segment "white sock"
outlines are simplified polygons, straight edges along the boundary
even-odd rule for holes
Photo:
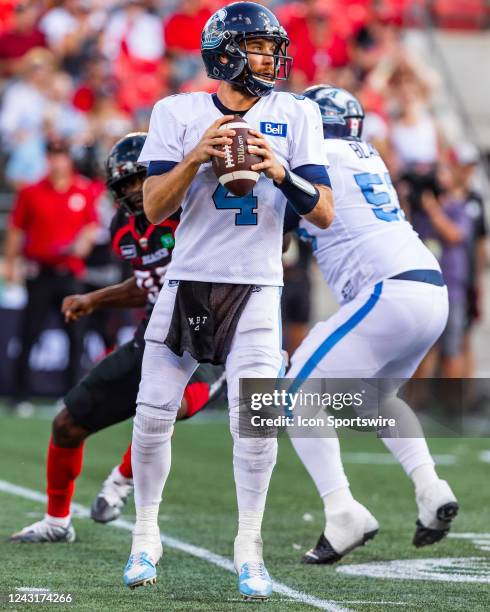
[[[434,466],[434,462],[416,467],[409,475],[413,482],[415,486],[416,490],[421,490],[434,483],[440,480],[436,472]]]
[[[132,450],[132,461],[135,503],[137,507],[153,506],[160,504],[163,489],[171,467],[171,438],[173,430],[173,415],[160,410],[138,405],[133,427]]]
[[[56,526],[62,527],[66,529],[69,525],[71,521],[71,514],[69,514],[65,517],[54,517],[46,513],[44,517],[44,520],[51,525]]]
[[[303,438],[291,437],[291,442],[299,457],[315,484],[319,494],[323,498],[333,491],[344,489],[349,487],[349,483],[344,471],[341,459],[339,441],[332,428],[333,437]]]
[[[237,430],[233,427],[235,420],[231,419],[231,429],[234,441],[233,454],[233,462],[239,517],[239,526],[234,548],[234,554],[235,568],[239,571],[244,562],[262,562],[262,550],[261,527],[269,483],[276,460],[277,454],[277,440],[273,438],[240,438]]]
[[[390,437],[390,430],[385,431],[386,437],[381,433],[381,438],[384,444],[401,465],[408,476],[418,467],[424,465],[435,465],[429,450],[418,418],[410,407],[405,401],[398,397],[391,397],[387,399],[386,409],[389,411],[390,416],[394,417],[397,423],[393,437]]]
[[[418,438],[381,438],[384,444],[401,465],[408,476],[413,479],[411,475],[414,470],[420,466],[434,466],[434,462],[431,455],[424,437]]]
[[[277,440],[273,438],[265,439],[242,438],[234,437],[233,460],[234,473],[237,495],[238,511],[248,510],[263,513],[270,480],[277,456]]]
[[[239,520],[238,533],[235,539],[234,550],[234,560],[237,571],[239,571],[244,562],[262,561],[262,548],[261,527],[263,515],[263,511],[239,510]]]

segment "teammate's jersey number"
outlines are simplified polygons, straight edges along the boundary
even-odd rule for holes
[[[386,210],[385,206],[391,204],[391,198],[389,190],[394,188],[389,173],[385,173],[383,177],[379,174],[367,173],[354,174],[355,181],[360,188],[366,200],[372,207],[373,212],[378,219],[389,222],[403,219],[403,213],[396,202],[391,210]]]
[[[246,225],[257,225],[258,216],[256,212],[258,198],[251,192],[245,196],[240,197],[232,195],[225,187],[219,184],[212,196],[216,208],[220,210],[227,209],[239,209],[235,216],[235,225],[241,226]]]

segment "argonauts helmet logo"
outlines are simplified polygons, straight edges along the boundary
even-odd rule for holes
[[[326,95],[318,98],[318,102],[322,101],[322,118],[324,123],[340,123],[344,125],[345,123],[343,116],[345,109],[341,104],[337,104],[334,100],[336,92],[335,90],[334,92],[330,92]]]
[[[227,14],[226,9],[220,9],[210,17],[203,30],[201,46],[204,49],[212,49],[219,46],[222,40],[224,32],[226,29],[225,21]]]

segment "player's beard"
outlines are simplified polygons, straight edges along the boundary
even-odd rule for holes
[[[142,189],[137,191],[129,194],[125,196],[122,200],[124,204],[127,211],[134,215],[138,215],[144,212],[143,207],[143,193]]]
[[[250,92],[247,91],[244,85],[235,83],[230,83],[231,86],[233,90],[239,93],[245,97],[254,100],[258,98],[257,96],[253,96]]]

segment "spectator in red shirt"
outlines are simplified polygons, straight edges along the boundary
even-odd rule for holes
[[[332,23],[333,14],[328,2],[324,0],[303,0],[303,2],[298,2],[286,5],[283,9],[278,11],[279,18],[286,30],[291,41],[288,52],[294,59],[294,65],[292,76],[294,81],[293,88],[301,88],[314,82],[328,82],[328,74],[331,69],[345,66],[349,60],[346,40]]]
[[[37,24],[39,16],[39,9],[35,3],[24,0],[16,5],[14,11],[14,21],[12,27],[4,32],[0,37],[0,74],[3,76],[10,76],[17,73],[20,59],[30,50],[36,47],[46,47],[46,42],[44,34],[38,29]]]
[[[171,14],[166,22],[164,31],[167,50],[172,53],[192,53],[199,54],[200,48],[201,32],[206,22],[211,15],[211,11],[202,0],[183,0],[179,5],[179,11]]]
[[[165,23],[164,30],[167,56],[170,61],[171,80],[175,89],[179,89],[184,82],[189,81],[196,77],[202,65],[200,50],[201,32],[206,22],[212,14],[208,4],[200,0],[185,0],[179,4],[179,10],[170,15]]]
[[[17,396],[20,400],[28,395],[27,385],[30,351],[42,329],[46,317],[53,306],[59,310],[64,297],[79,292],[79,280],[84,270],[84,259],[90,252],[93,246],[97,229],[97,222],[94,204],[94,194],[89,181],[74,174],[68,143],[59,139],[51,139],[48,143],[48,173],[45,179],[20,191],[13,209],[6,239],[5,256],[5,275],[7,281],[13,282],[17,258],[22,254],[27,262],[26,286],[28,297],[20,333],[22,348],[16,367]],[[70,357],[66,375],[67,389],[77,381],[81,349],[81,331],[79,327],[70,325],[65,327],[70,343]]]

